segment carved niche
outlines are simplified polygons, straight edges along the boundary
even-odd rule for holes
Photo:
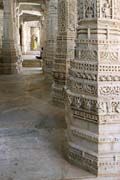
[[[84,5],[84,17],[87,18],[93,18],[97,15],[95,15],[96,13],[95,12],[96,8],[96,4],[95,1],[91,0],[85,0]]]
[[[102,3],[101,10],[103,19],[104,18],[112,18],[112,0],[103,0]]]

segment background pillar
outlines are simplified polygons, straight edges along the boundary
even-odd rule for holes
[[[16,46],[15,48],[16,42],[15,32],[16,30],[14,24],[15,23],[14,20],[15,20],[14,15],[15,17],[14,10],[14,5],[15,1],[14,0],[8,1],[10,0],[5,0],[3,1],[4,9],[3,33],[2,51],[2,59],[0,63],[0,69],[1,73],[6,74],[17,73],[19,70],[19,62],[18,64],[17,59]]]
[[[3,10],[4,9],[0,8],[0,60],[2,57],[2,44],[3,30]]]
[[[58,24],[58,0],[50,0],[48,4],[48,13],[47,17],[48,15],[47,22],[47,33],[46,50],[46,55],[44,61],[44,71],[47,72],[52,73],[52,71],[54,60],[56,48],[56,40],[57,36]]]
[[[64,89],[66,84],[67,70],[69,66],[70,59],[74,59],[75,37],[76,39],[76,27],[77,9],[77,1],[73,0],[59,0],[58,3],[58,28],[57,45],[55,57],[55,60],[53,68],[53,101],[57,104],[64,105],[65,95]]]

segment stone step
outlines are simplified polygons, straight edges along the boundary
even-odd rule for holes
[[[31,60],[26,59],[28,60],[23,60],[23,67],[41,67],[42,65],[42,60],[37,59]]]

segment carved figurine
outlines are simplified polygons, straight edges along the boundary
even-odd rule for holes
[[[111,16],[111,9],[110,2],[111,1],[107,0],[106,1],[103,5],[102,10],[102,14],[104,18],[110,18]]]
[[[85,4],[85,17],[88,18],[93,18],[94,16],[94,4],[91,0],[87,0]]]

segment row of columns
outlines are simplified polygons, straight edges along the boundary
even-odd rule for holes
[[[0,29],[0,30],[2,33],[0,35],[0,74],[12,74],[21,72],[22,68],[22,54],[21,52],[25,53],[25,46],[24,41],[25,37],[24,37],[25,25],[23,21],[22,23],[22,18],[20,18],[20,13],[19,8],[20,10],[20,5],[17,0],[13,0],[9,1],[10,0],[4,0],[3,3],[3,8],[4,9],[0,10],[0,23],[2,30]],[[40,19],[41,27],[42,27],[41,34],[41,46],[44,46],[44,44],[46,37],[46,28],[45,23],[42,22],[45,20]],[[21,49],[20,38],[20,26],[22,26],[22,33],[21,31],[22,39],[22,47]],[[43,17],[42,15],[41,18]]]
[[[120,68],[120,13],[119,9],[120,3],[118,0],[111,0],[107,1],[103,0],[76,0],[58,0],[58,30],[56,48],[56,53],[55,53],[53,66],[51,70],[53,73],[53,99],[55,103],[65,105],[67,128],[65,150],[66,157],[71,162],[97,175],[117,175],[120,171],[120,134],[119,136],[120,128],[120,78],[119,74]],[[77,18],[77,24],[76,21],[76,16]]]
[[[119,74],[120,70],[120,10],[119,12],[120,2],[117,0],[83,0],[58,0],[58,9],[55,15],[51,11],[54,5],[53,0],[50,1],[53,3],[49,3],[48,20],[48,38],[46,43],[46,47],[51,49],[47,49],[44,62],[46,70],[53,73],[53,101],[57,104],[61,104],[65,107],[67,127],[65,150],[66,157],[73,163],[86,169],[97,175],[117,175],[120,171],[120,92],[120,78]],[[4,0],[4,17],[2,55],[0,58],[0,72],[5,73],[17,72],[19,66],[17,62],[18,58],[16,48],[14,26],[14,22],[15,22],[13,14],[15,0]],[[53,26],[55,20],[55,23],[58,16],[58,26],[57,35],[53,36],[54,32],[56,33],[57,22],[55,24],[55,32]]]
[[[64,105],[65,92],[64,90],[66,83],[67,71],[66,67],[67,69],[69,67],[70,59],[74,59],[75,37],[76,39],[76,26],[77,18],[76,20],[77,14],[77,7],[76,2],[78,1],[69,0],[63,1],[65,0],[51,0],[50,2],[49,0],[48,11],[48,19],[47,28],[48,32],[46,50],[45,49],[44,67],[44,71],[47,72],[51,72],[53,76],[53,85],[52,87],[53,91],[52,96],[53,94],[53,101],[60,104],[60,105]]]

